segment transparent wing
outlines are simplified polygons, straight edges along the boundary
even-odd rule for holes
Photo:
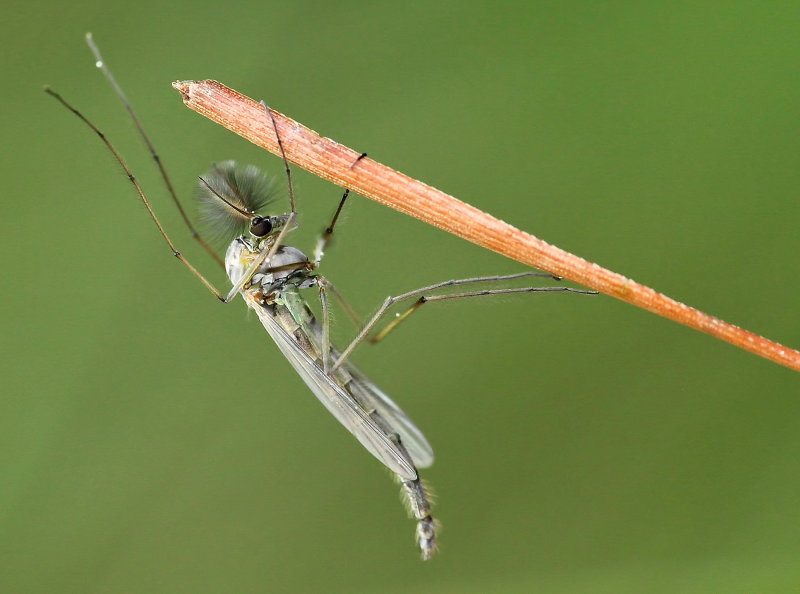
[[[379,424],[387,433],[399,435],[402,444],[417,468],[431,466],[434,459],[433,449],[421,431],[401,408],[384,392],[367,378],[356,366],[349,362],[345,362],[339,367],[349,379],[347,384],[348,390],[361,405],[362,409],[375,410],[380,418]],[[314,336],[316,346],[323,344],[322,328],[309,311],[304,323],[305,330]],[[298,307],[293,308],[291,302],[286,302],[294,317],[303,317],[306,310],[304,304],[302,309]],[[337,361],[340,354],[336,348],[331,347],[331,361]]]
[[[352,364],[346,362],[342,365],[352,377],[351,388],[362,401],[369,403],[401,438],[401,442],[408,452],[417,468],[423,468],[431,466],[434,460],[434,455],[432,447],[421,431],[408,416],[390,397],[367,378]]]
[[[245,298],[257,314],[262,324],[279,348],[311,390],[322,403],[359,441],[364,447],[390,469],[404,479],[413,480],[418,476],[413,463],[404,453],[371,418],[358,402],[340,386],[329,377],[288,333],[259,305],[245,294]]]

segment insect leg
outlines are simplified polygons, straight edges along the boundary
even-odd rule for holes
[[[324,255],[324,251],[331,239],[337,221],[350,192],[349,188],[344,190],[344,193],[330,223],[320,236],[315,247],[313,255],[313,262],[317,267]],[[361,153],[357,159],[350,165],[350,169],[354,168],[361,160],[367,156],[367,153]]]
[[[425,294],[444,288],[482,282],[500,282],[526,277],[540,277],[560,280],[560,278],[547,273],[530,272],[513,274],[450,280],[431,285],[396,296],[387,297],[374,315],[343,352],[333,366],[332,371],[336,370],[347,358],[355,347],[366,339],[372,342],[377,342],[382,339],[401,322],[426,303],[450,299],[521,293],[552,292],[568,292],[582,294],[598,294],[595,291],[565,287],[529,287],[498,289],[488,289],[449,294],[428,296]],[[367,338],[369,334],[393,305],[417,296],[417,301],[388,325],[372,339]]]
[[[281,245],[287,233],[292,229],[297,213],[290,167],[281,138],[278,131],[277,124],[271,109],[264,102],[260,102],[271,121],[282,157],[287,178],[290,207],[290,212],[285,224],[275,240],[268,249],[263,250],[252,262],[242,277],[230,290],[224,300],[229,303],[251,279],[256,272],[264,263],[268,263]]]
[[[270,118],[276,138],[281,154],[287,179],[288,193],[290,207],[290,211],[292,214],[296,213],[296,207],[291,170],[285,151],[283,143],[277,128],[277,124],[271,109],[266,104],[263,100],[260,103]]]
[[[96,64],[112,87],[118,97],[129,114],[135,126],[146,145],[148,150],[160,173],[166,187],[185,224],[191,235],[220,266],[224,268],[224,262],[222,258],[200,235],[193,225],[182,204],[179,199],[160,156],[157,152],[154,145],[150,139],[127,97],[108,67],[92,37],[91,33],[86,33],[86,41],[96,60]]]
[[[322,343],[321,348],[322,352],[323,370],[327,376],[330,370],[330,353],[331,349],[330,340],[330,317],[325,282],[317,279],[317,287],[318,287],[322,313]]]
[[[73,107],[60,95],[46,86],[45,91],[84,122],[89,128],[97,134],[112,154],[134,187],[138,195],[168,246],[174,256],[219,300],[224,301],[222,294],[177,250],[152,207],[141,186],[119,152],[104,134],[89,120],[83,114]]]
[[[362,321],[355,312],[350,304],[345,299],[341,293],[327,278],[320,275],[315,275],[318,282],[324,283],[326,288],[330,294],[332,294],[342,307],[357,329],[363,328],[363,323]]]

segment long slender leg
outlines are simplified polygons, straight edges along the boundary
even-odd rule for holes
[[[296,207],[291,170],[285,151],[283,143],[277,128],[277,124],[271,109],[266,104],[262,99],[261,104],[268,115],[269,115],[281,154],[287,179],[289,203],[290,203],[290,213],[296,213]]]
[[[104,134],[89,120],[83,114],[73,107],[62,97],[47,86],[44,90],[84,122],[89,128],[97,134],[112,154],[134,187],[138,195],[168,246],[174,256],[219,300],[224,301],[222,294],[177,250],[152,207],[141,186],[119,152]]]
[[[337,288],[326,278],[322,277],[317,278],[323,278],[327,288],[330,292],[338,301],[358,330],[363,327],[363,323],[352,308],[352,307],[344,298]]]
[[[345,311],[357,329],[361,329],[363,326],[363,322],[354,311],[352,307],[344,298],[338,289],[325,277],[321,275],[315,275],[318,284],[320,283],[324,284],[326,291],[333,295]],[[280,270],[278,269],[270,269],[270,271]]]
[[[327,296],[328,292],[332,293],[340,302],[353,320],[357,327],[361,327],[360,321],[356,317],[349,305],[341,296],[334,286],[326,277],[319,275],[315,275],[316,283],[318,289],[321,306],[322,318],[322,348],[323,369],[327,375],[331,370],[330,351],[331,353],[330,326],[330,310]]]
[[[271,247],[262,251],[259,255],[251,264],[237,284],[233,286],[224,299],[225,302],[230,302],[245,285],[250,282],[252,277],[262,264],[268,263],[277,251],[286,235],[292,228],[296,215],[296,207],[291,170],[272,110],[264,102],[260,102],[271,121],[276,138],[281,154],[287,179],[290,211],[287,221]]]
[[[350,193],[350,189],[346,188],[338,206],[330,223],[319,238],[315,247],[313,255],[314,266],[318,266],[321,260],[324,255],[324,251],[331,239],[335,226],[342,211],[344,205]],[[352,170],[361,160],[367,156],[367,153],[361,153],[357,159],[349,166]]]
[[[331,222],[319,238],[315,247],[313,254],[313,261],[316,267],[320,264],[321,260],[324,255],[324,251],[332,236],[334,229],[336,223],[350,192],[350,189],[345,189],[341,199]]]
[[[322,313],[322,343],[321,347],[322,351],[323,369],[324,373],[328,376],[330,369],[330,317],[327,298],[325,282],[318,279],[317,285],[318,287]]]
[[[382,340],[403,321],[423,305],[428,303],[450,299],[508,294],[540,292],[568,292],[593,295],[598,293],[596,291],[588,290],[576,289],[568,287],[523,287],[519,288],[514,288],[476,291],[432,296],[422,296],[415,301],[408,309],[386,325],[383,329],[374,336],[367,338],[368,342],[373,343],[377,343]]]
[[[156,164],[165,185],[171,197],[191,235],[218,264],[224,268],[224,262],[221,256],[205,241],[194,227],[181,202],[178,197],[170,178],[161,159],[130,102],[103,59],[101,54],[90,33],[86,33],[86,41],[96,60],[96,64],[110,84],[130,116],[141,137],[145,143],[153,160]]]
[[[376,341],[381,339],[400,323],[425,303],[450,299],[519,293],[550,292],[569,292],[581,294],[597,294],[596,291],[576,289],[569,287],[529,287],[498,289],[491,289],[452,294],[429,296],[424,294],[439,289],[473,283],[506,281],[524,277],[542,277],[560,280],[560,278],[546,273],[530,272],[504,275],[451,280],[431,285],[396,296],[387,297],[377,311],[343,352],[330,370],[335,371],[347,358],[356,346],[365,339],[391,307],[397,303],[418,296],[418,301],[402,314],[380,333]]]
[[[598,292],[562,287],[522,287],[518,288],[473,291],[469,292],[429,296],[424,294],[405,311],[390,322],[379,332],[373,336],[365,339],[373,344],[381,341],[404,320],[426,303],[456,298],[531,292],[574,292],[584,294],[594,294]],[[399,301],[405,300],[420,294],[443,288],[479,282],[488,282],[507,281],[527,277],[549,278],[560,282],[562,278],[551,274],[530,271],[517,274],[453,280],[446,281],[392,298],[394,301],[387,306],[386,310]]]

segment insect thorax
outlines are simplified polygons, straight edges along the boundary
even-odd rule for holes
[[[301,288],[312,286],[315,282],[309,273],[312,268],[307,256],[300,250],[291,246],[281,245],[269,262],[262,263],[256,271],[251,280],[251,285],[258,285],[267,289],[284,284],[291,279],[294,285]],[[251,240],[244,237],[239,237],[232,242],[228,248],[225,259],[225,265],[228,276],[233,284],[238,283],[251,265],[261,252],[255,248]],[[262,245],[261,250],[270,248]]]

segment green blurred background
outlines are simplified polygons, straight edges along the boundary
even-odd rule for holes
[[[800,588],[800,392],[797,373],[607,297],[537,295],[429,306],[381,346],[361,349],[356,359],[421,425],[437,449],[437,463],[423,474],[438,491],[442,553],[428,565],[417,560],[412,533],[387,474],[316,402],[241,302],[221,307],[171,258],[122,175],[97,139],[40,89],[49,83],[96,121],[122,149],[184,251],[221,284],[224,279],[189,240],[121,106],[94,66],[82,35],[91,30],[155,140],[182,196],[189,197],[197,176],[214,160],[237,159],[280,173],[280,162],[183,107],[172,80],[214,77],[336,139],[550,241],[715,315],[792,346],[800,346],[798,202],[800,10],[796,2],[436,2],[362,3],[149,1],[115,5],[99,2],[6,2],[3,21],[3,153],[3,385],[0,403],[0,592],[193,592],[797,592]],[[358,197],[349,206],[323,270],[365,315],[385,296],[443,279],[524,270],[521,266]],[[299,171],[296,185],[304,224],[293,243],[308,250],[339,198],[340,189]]]

